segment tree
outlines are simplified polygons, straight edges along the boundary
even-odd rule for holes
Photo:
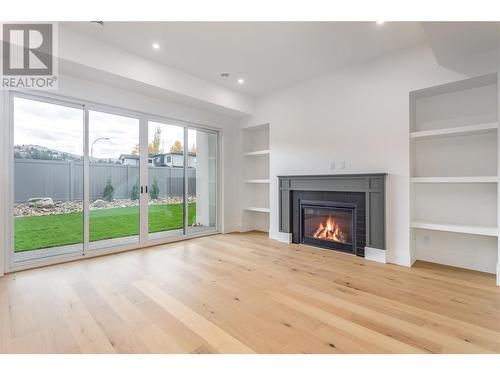
[[[103,199],[109,202],[112,202],[114,198],[114,188],[110,179],[108,179],[106,185],[104,189],[103,195]]]
[[[159,190],[158,181],[156,177],[155,177],[153,181],[153,183],[150,189],[150,198],[154,200],[159,198]]]
[[[160,146],[161,144],[161,127],[156,127],[152,142],[148,144],[148,154],[158,154],[163,152],[163,151]],[[131,152],[132,155],[138,155],[140,147],[138,143]]]
[[[155,130],[155,132],[153,140],[148,146],[148,150],[149,154],[158,154],[164,151],[160,149],[161,135],[161,129],[162,128],[158,127]]]
[[[183,151],[183,147],[180,141],[178,140],[176,140],[172,146],[171,145],[170,152],[181,152]]]
[[[133,185],[131,191],[131,200],[138,200],[139,198],[139,181],[137,178],[136,184]]]

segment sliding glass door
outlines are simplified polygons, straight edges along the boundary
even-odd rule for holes
[[[13,145],[12,169],[14,178],[12,186],[12,255],[10,265],[14,268],[25,263],[36,264],[60,257],[72,258],[103,250],[120,250],[218,231],[218,133],[203,129],[198,129],[181,123],[149,119],[147,115],[133,113],[67,101],[15,93],[11,97]]]
[[[89,144],[90,149],[89,158],[89,235],[90,249],[98,249],[139,243],[140,217],[139,203],[140,189],[140,160],[139,139],[139,122],[138,118],[133,118],[90,110],[88,114]]]
[[[71,106],[31,100],[15,96],[12,103],[14,124],[13,167],[14,176],[13,191],[13,241],[14,261],[18,262],[45,258],[65,254],[83,253],[84,236],[83,195],[84,120],[83,106]]]
[[[191,198],[188,209],[188,219],[187,234],[197,234],[216,230],[217,216],[217,148],[218,138],[216,133],[209,132],[201,130],[189,129],[188,134],[188,143],[189,147],[188,154],[189,159],[187,172],[188,178],[187,189]]]

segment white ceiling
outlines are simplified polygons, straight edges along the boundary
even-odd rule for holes
[[[114,45],[137,55],[157,61],[220,85],[255,96],[261,95],[298,81],[319,75],[359,61],[375,58],[400,48],[423,42],[426,36],[420,23],[412,22],[389,22],[379,26],[374,22],[105,22],[102,29],[88,22],[63,22],[63,26]],[[220,78],[221,71],[231,73],[231,78]],[[161,47],[158,51],[152,48],[153,41],[159,43]],[[240,77],[245,79],[245,84],[239,85],[236,81]]]

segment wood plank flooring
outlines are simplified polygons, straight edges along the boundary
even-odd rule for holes
[[[357,257],[301,245],[288,245],[269,240],[264,233],[253,232],[242,234],[219,235],[10,274],[0,280],[0,353],[500,353],[500,288],[496,287],[494,276],[421,262],[410,268],[374,263]]]

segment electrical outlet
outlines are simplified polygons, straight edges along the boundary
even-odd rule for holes
[[[330,169],[335,169],[336,168],[335,161],[331,161]]]

